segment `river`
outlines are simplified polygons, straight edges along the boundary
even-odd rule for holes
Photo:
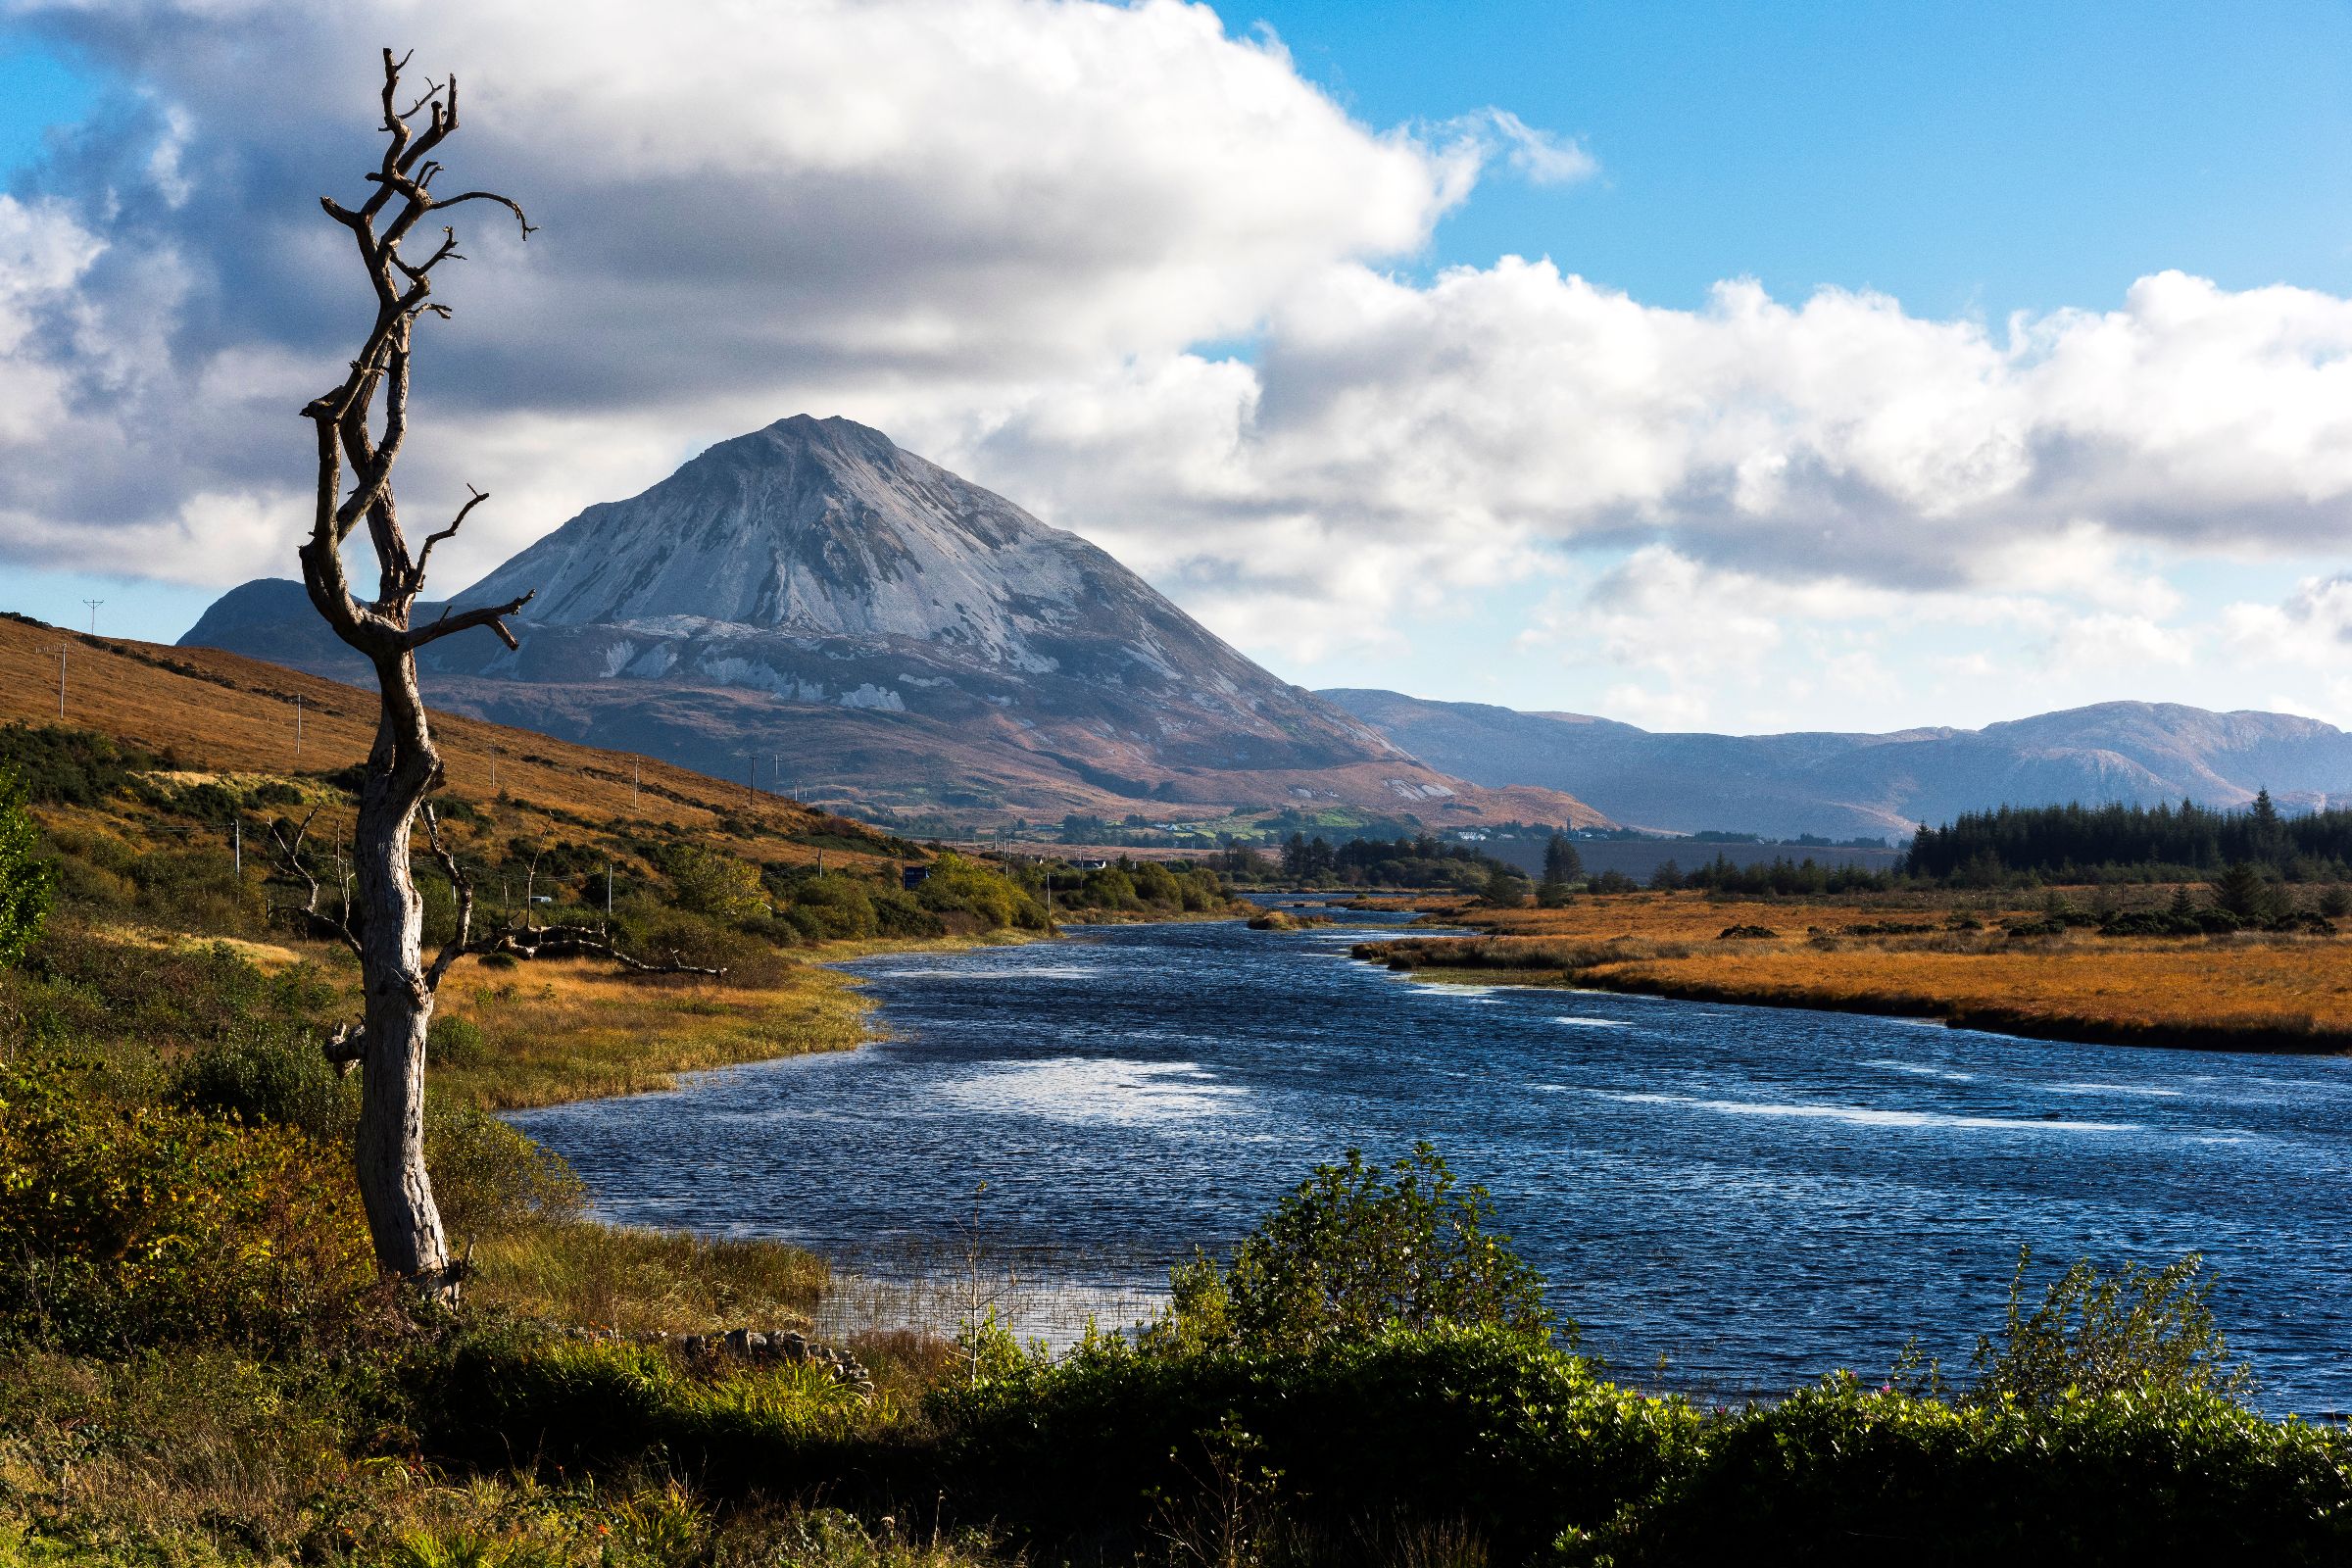
[[[581,1172],[603,1216],[625,1223],[780,1237],[887,1274],[889,1254],[973,1233],[1040,1274],[1102,1293],[1112,1315],[1196,1245],[1220,1250],[1316,1163],[1354,1146],[1385,1159],[1424,1137],[1494,1195],[1501,1219],[1593,1350],[1628,1372],[1721,1399],[1780,1391],[1838,1366],[1884,1373],[1911,1337],[1951,1363],[1998,1322],[2020,1244],[2049,1260],[2164,1261],[2197,1250],[2218,1269],[2221,1325],[2255,1367],[2263,1406],[2317,1414],[2352,1410],[2352,1060],[2065,1045],[1864,1016],[1543,989],[1478,988],[1400,977],[1346,957],[1374,916],[1338,928],[1268,934],[1228,922],[1112,927],[1049,944],[858,961],[890,1038],[865,1050],[702,1073],[673,1093],[550,1107],[514,1118]]]

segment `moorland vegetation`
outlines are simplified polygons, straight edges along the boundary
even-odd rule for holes
[[[425,1306],[376,1274],[349,1167],[355,1090],[319,1049],[348,1006],[357,965],[300,919],[301,886],[234,846],[294,807],[333,808],[326,778],[200,776],[92,735],[2,731],[24,771],[0,821],[9,906],[28,911],[25,949],[0,984],[0,1560],[553,1565],[1690,1562],[1753,1556],[1760,1539],[1816,1561],[1869,1561],[1889,1538],[1924,1562],[1971,1562],[2023,1542],[2098,1562],[2252,1544],[2283,1562],[2330,1560],[2352,1516],[2342,1437],[2254,1410],[2212,1325],[2196,1269],[2036,1279],[1968,1371],[1835,1377],[1775,1401],[1723,1409],[1636,1387],[1581,1353],[1477,1188],[1457,1183],[1434,1151],[1318,1169],[1229,1255],[1183,1265],[1158,1319],[1051,1355],[979,1313],[946,1341],[879,1319],[847,1338],[869,1376],[725,1349],[722,1329],[807,1330],[831,1279],[825,1261],[783,1246],[623,1231],[586,1219],[577,1180],[491,1108],[657,1082],[668,1067],[855,1045],[862,1031],[850,994],[792,911],[839,909],[836,879],[940,941],[987,939],[986,921],[1022,913],[1027,868],[936,858],[913,890],[886,845],[773,845],[783,864],[717,855],[700,835],[628,819],[570,821],[511,799],[459,804],[446,829],[485,885],[503,875],[517,912],[601,908],[609,857],[617,932],[725,961],[727,976],[637,976],[592,958],[463,965],[436,1022],[424,1147],[466,1281],[455,1306]],[[1642,896],[1579,905],[1716,910],[1704,898]],[[1102,870],[1056,872],[1056,907]]]

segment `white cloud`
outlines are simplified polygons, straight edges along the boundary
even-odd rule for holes
[[[1504,166],[1536,185],[1570,184],[1597,174],[1599,164],[1581,141],[1529,125],[1510,111],[1492,107],[1448,122],[1446,128],[1489,156],[1497,151]]]
[[[1605,549],[1628,564],[1536,634],[1653,706],[1688,715],[1710,689],[1824,709],[1895,682],[2052,664],[2177,670],[2189,651],[2273,636],[2321,647],[2331,609],[2250,608],[2213,635],[2189,626],[2162,564],[2185,552],[2308,554],[2352,542],[2352,301],[2286,286],[2234,292],[2172,271],[2137,280],[2117,309],[1983,321],[1917,318],[1886,296],[1828,288],[1795,302],[1732,279],[1696,311],[1659,309],[1540,260],[1396,276],[1487,168],[1548,183],[1591,176],[1591,153],[1499,108],[1390,130],[1356,123],[1301,77],[1272,36],[1229,37],[1208,9],[1161,0],[806,0],[757,9],[678,3],[655,26],[623,0],[583,0],[557,26],[533,0],[417,10],[398,0],[322,7],[133,0],[17,10],[130,84],[20,201],[0,197],[0,559],[119,565],[215,583],[288,566],[308,446],[294,411],[349,348],[356,278],[315,197],[359,188],[377,43],[415,40],[418,70],[460,67],[467,96],[454,177],[515,192],[544,227],[530,242],[470,217],[455,322],[431,325],[405,496],[431,517],[471,479],[497,497],[446,561],[450,588],[592,501],[642,489],[699,446],[801,410],[859,417],[1112,549],[1252,650],[1308,659],[1396,640],[1397,620],[1566,569],[1563,550]],[[1999,652],[1944,647],[1912,677],[1885,634],[1922,624],[2001,641]]]
[[[1106,367],[1253,330],[1271,305],[1334,263],[1410,254],[1504,146],[1363,127],[1298,76],[1276,41],[1228,37],[1208,8],[1156,0],[1126,8],[1060,0],[803,0],[767,8],[679,4],[655,25],[624,0],[587,0],[552,25],[545,5],[500,0],[420,16],[397,0],[330,7],[139,3],[14,8],[135,84],[39,180],[112,258],[60,301],[41,368],[86,392],[78,426],[0,465],[0,551],[55,561],[70,535],[173,516],[196,490],[299,487],[306,442],[279,386],[225,373],[266,362],[331,371],[354,328],[357,276],[316,196],[364,190],[378,42],[416,40],[417,73],[463,67],[465,128],[449,148],[457,178],[513,191],[543,229],[527,246],[478,207],[460,214],[472,265],[448,280],[458,321],[432,327],[421,369],[411,493],[461,493],[460,477],[525,479],[531,510],[485,520],[473,566],[558,522],[575,497],[568,455],[617,443],[645,461],[618,483],[640,488],[699,446],[807,407],[939,431]],[[78,471],[111,451],[120,479],[84,505],[32,470]],[[551,455],[542,472],[499,473],[498,455],[538,439]],[[0,252],[0,293],[47,275]],[[260,564],[223,552],[209,568],[223,577]]]
[[[2143,671],[2152,665],[2185,667],[2194,661],[2198,640],[2189,629],[2163,625],[2144,615],[2102,612],[2068,618],[2041,651],[2045,664],[2071,671]]]

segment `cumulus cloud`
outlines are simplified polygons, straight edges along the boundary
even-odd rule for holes
[[[502,0],[421,15],[394,1],[328,6],[127,3],[17,7],[19,17],[116,71],[126,85],[97,120],[33,176],[42,202],[93,236],[110,264],[77,273],[69,297],[45,262],[0,249],[0,297],[44,289],[56,332],[38,368],[79,384],[80,424],[8,456],[7,471],[79,469],[108,450],[124,476],[102,495],[0,481],[1,535],[15,554],[72,557],[74,537],[160,526],[207,488],[299,497],[303,452],[296,386],[325,385],[366,306],[318,194],[351,194],[372,156],[368,118],[380,41],[416,42],[418,73],[463,66],[465,128],[450,149],[466,179],[514,192],[544,230],[528,245],[473,209],[463,215],[471,267],[446,286],[460,320],[432,330],[420,368],[416,486],[456,491],[461,473],[521,491],[535,532],[616,482],[640,487],[700,445],[807,407],[939,427],[1063,377],[1252,330],[1272,302],[1333,263],[1411,253],[1500,146],[1362,127],[1298,75],[1275,40],[1229,38],[1208,9],[1157,0],[1128,8],[1052,0],[807,0],[761,9],[681,4],[654,26],[622,0],[588,0],[551,27],[544,5]],[[648,464],[605,462],[615,446]]]
[[[1391,635],[1395,616],[1565,568],[1561,546],[1631,557],[1600,600],[1576,600],[1592,656],[1671,694],[1769,637],[1858,690],[1887,677],[1868,628],[1904,617],[2001,627],[2032,658],[2177,662],[2179,594],[2145,561],[2148,551],[2310,552],[2352,535],[2352,302],[2290,286],[2232,291],[2172,271],[2138,279],[2116,308],[1982,320],[1921,318],[1887,296],[1829,288],[1792,302],[1732,279],[1696,311],[1656,308],[1546,261],[1511,257],[1424,278],[1401,272],[1487,169],[1551,184],[1592,175],[1591,152],[1495,107],[1402,128],[1358,124],[1299,75],[1272,35],[1229,36],[1209,10],[1169,0],[805,0],[754,9],[681,3],[653,26],[621,0],[581,0],[556,28],[532,0],[417,10],[392,0],[306,8],[254,0],[32,2],[17,13],[120,74],[110,105],[0,209],[0,557],[220,580],[285,566],[308,477],[297,410],[357,334],[351,267],[314,199],[356,188],[379,42],[416,43],[419,69],[463,68],[467,125],[452,149],[466,179],[525,198],[541,235],[468,219],[456,322],[429,328],[407,494],[429,513],[472,479],[498,498],[448,562],[451,587],[590,503],[642,489],[700,446],[800,410],[858,416],[1114,550],[1252,649],[1309,657]],[[1809,616],[1847,641],[1800,647],[1788,627]]]

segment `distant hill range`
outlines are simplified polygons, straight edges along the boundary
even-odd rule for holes
[[[1627,825],[1683,832],[1719,829],[1784,837],[1905,836],[1921,821],[1939,823],[1961,811],[2008,804],[2196,802],[2217,807],[2244,806],[2264,787],[2288,809],[2352,804],[2352,735],[2314,719],[2258,711],[2214,712],[2184,706],[2117,702],[1971,729],[1928,728],[1882,734],[1817,732],[1755,736],[1658,732],[1586,715],[1420,700],[1389,691],[1349,689],[1319,694],[1428,762],[1480,784],[1539,786],[1568,792]]]
[[[702,771],[866,809],[981,822],[1085,814],[1197,817],[1224,808],[1343,806],[1452,827],[1509,820],[1599,825],[1601,814],[1555,789],[1477,786],[1434,767],[1320,697],[1281,681],[1216,638],[1105,553],[851,421],[801,416],[711,447],[641,496],[593,506],[449,601],[460,609],[535,592],[512,654],[486,634],[444,639],[423,654],[426,693],[437,706],[569,740],[645,753]],[[325,628],[295,582],[264,579],[231,590],[180,640],[363,683],[367,668]]]

